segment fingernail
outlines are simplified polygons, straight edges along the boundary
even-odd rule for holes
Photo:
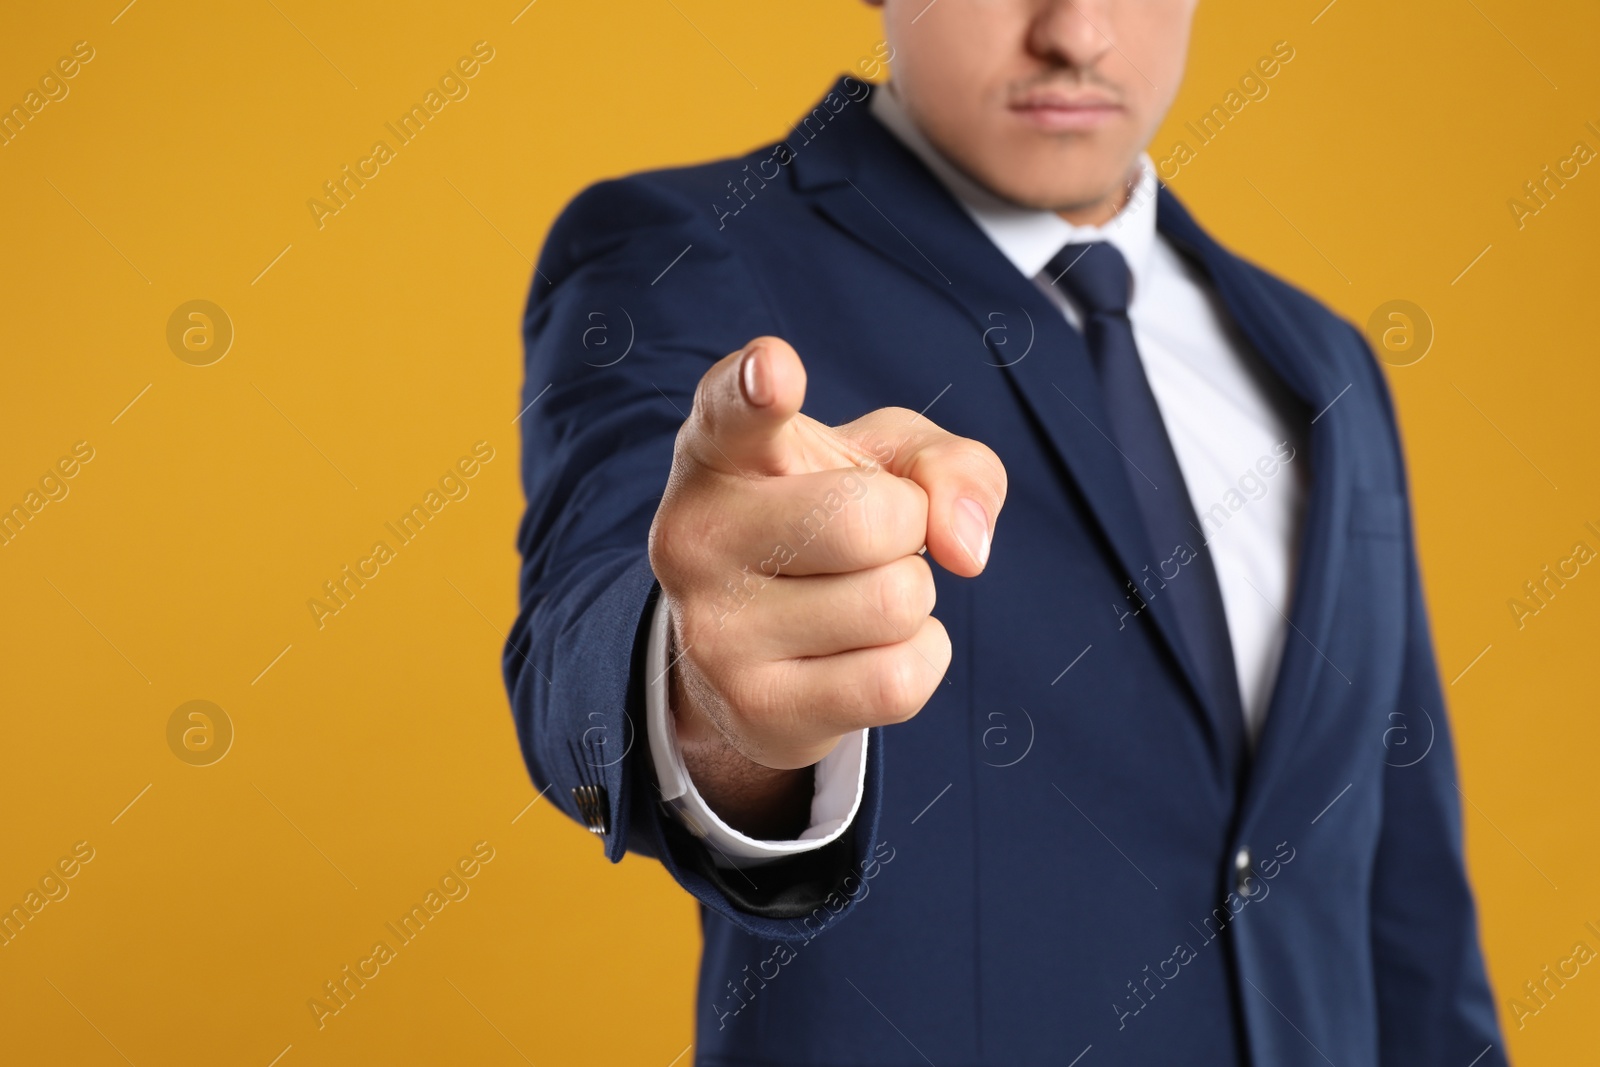
[[[762,345],[756,344],[746,349],[740,371],[741,388],[747,402],[757,407],[766,407],[773,402],[770,380],[763,360],[759,358],[763,350]]]
[[[958,498],[953,508],[952,529],[958,541],[970,557],[981,567],[986,565],[990,549],[990,536],[988,518],[983,508],[970,498]]]

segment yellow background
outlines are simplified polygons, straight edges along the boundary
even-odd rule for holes
[[[0,503],[9,508],[78,440],[96,455],[0,554],[3,635],[0,904],[16,904],[77,841],[96,855],[0,956],[0,1059],[16,1063],[631,1063],[667,1067],[691,1040],[695,909],[651,861],[604,864],[597,841],[533,796],[516,744],[497,664],[515,603],[520,309],[544,230],[572,194],[598,177],[731,153],[780,136],[787,122],[880,40],[876,15],[848,0],[544,0],[481,4],[184,3],[112,0],[11,9],[0,37],[0,99],[8,108],[81,39],[95,56],[0,154]],[[1595,451],[1595,259],[1600,166],[1589,165],[1519,230],[1506,202],[1600,124],[1599,14],[1592,4],[1219,0],[1201,5],[1189,74],[1157,155],[1281,39],[1296,57],[1172,183],[1214,233],[1363,322],[1385,300],[1413,300],[1437,330],[1426,359],[1390,372],[1409,443],[1427,585],[1459,748],[1468,840],[1490,967],[1515,1057],[1523,1065],[1581,1063],[1600,1042],[1600,972],[1589,966],[1519,1032],[1506,1003],[1600,921],[1594,780],[1600,579],[1588,566],[1520,630],[1506,602],[1600,523]],[[496,450],[470,487],[319,632],[305,604],[480,439]],[[496,851],[470,888],[319,1031],[307,1003],[480,840]],[[305,205],[481,39],[495,50],[469,87],[319,231]],[[165,340],[172,310],[198,298],[223,307],[236,332],[225,359],[204,368],[180,362]],[[188,766],[167,745],[173,710],[197,698],[222,707],[236,734],[224,759]]]

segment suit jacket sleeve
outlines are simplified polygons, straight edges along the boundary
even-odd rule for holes
[[[1371,892],[1371,931],[1380,1035],[1380,1062],[1388,1067],[1443,1067],[1473,1063],[1477,1067],[1499,1067],[1507,1062],[1480,946],[1474,903],[1464,864],[1460,794],[1454,753],[1422,590],[1408,507],[1406,667],[1391,721],[1406,733],[1406,745],[1390,749],[1383,768],[1384,811]],[[1426,746],[1431,722],[1433,742],[1419,761],[1411,749]]]
[[[711,364],[758,334],[782,334],[782,325],[707,207],[697,210],[659,180],[640,176],[591,186],[569,205],[550,230],[535,276],[524,322],[526,377],[522,400],[523,476],[527,507],[518,535],[522,564],[518,615],[504,651],[503,668],[522,751],[536,786],[573,819],[603,828],[606,856],[616,863],[629,850],[656,857],[703,904],[755,935],[796,941],[806,934],[790,921],[819,911],[832,919],[850,908],[848,882],[869,863],[876,835],[882,741],[870,738],[866,792],[852,830],[824,848],[744,871],[728,868],[660,805],[645,733],[645,655],[651,610],[659,591],[647,559],[647,534],[669,473],[675,436],[691,408],[695,385]],[[580,812],[580,786],[599,798],[598,811]]]

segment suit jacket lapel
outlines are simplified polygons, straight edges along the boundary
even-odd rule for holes
[[[1248,811],[1268,793],[1303,725],[1317,685],[1350,685],[1351,679],[1321,651],[1327,647],[1347,540],[1352,485],[1346,462],[1348,424],[1335,404],[1352,384],[1327,374],[1328,360],[1307,345],[1305,324],[1290,321],[1280,297],[1268,292],[1259,276],[1205,233],[1165,187],[1158,199],[1158,227],[1164,236],[1206,270],[1225,308],[1242,334],[1304,406],[1304,418],[1310,420],[1307,447],[1311,476],[1285,647],[1243,804]]]
[[[1127,480],[1126,461],[1108,438],[1098,385],[1084,342],[1032,280],[1022,276],[919,160],[869,114],[864,101],[835,118],[816,148],[800,148],[793,163],[797,187],[810,193],[819,210],[834,223],[962,308],[974,322],[973,345],[984,344],[998,314],[1008,323],[1026,322],[1033,335],[1025,357],[994,358],[1085,498],[1113,554],[1131,580],[1156,571],[1161,557],[1151,551]],[[1205,716],[1213,743],[1220,749],[1215,717],[1238,709],[1221,709],[1205,690],[1166,601],[1154,595],[1142,614],[1151,618],[1164,645],[1175,658]],[[1141,601],[1132,598],[1125,606],[1133,611]]]

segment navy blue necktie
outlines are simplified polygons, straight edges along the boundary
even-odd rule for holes
[[[1208,690],[1224,758],[1236,769],[1242,764],[1244,732],[1236,669],[1216,572],[1157,403],[1146,378],[1127,311],[1131,280],[1125,257],[1110,243],[1067,244],[1045,267],[1055,284],[1064,290],[1082,316],[1084,337],[1100,384],[1104,410],[1111,425],[1105,429],[1125,458],[1124,471],[1143,520],[1151,555],[1147,569],[1133,575],[1141,600],[1170,599],[1171,614]]]

